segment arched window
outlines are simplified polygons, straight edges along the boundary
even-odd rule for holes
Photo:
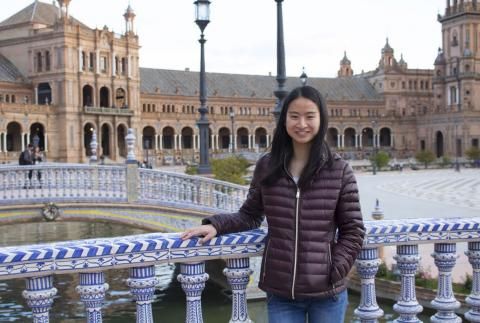
[[[122,88],[118,88],[116,91],[116,107],[123,108],[127,107],[126,106],[126,93],[124,89]]]
[[[100,89],[100,107],[108,107],[110,106],[109,101],[109,89],[105,86]]]
[[[83,106],[92,107],[93,105],[93,89],[90,85],[86,85],[83,87],[82,94]]]
[[[45,69],[46,71],[50,71],[51,67],[51,60],[50,53],[51,52],[47,51],[45,53]]]
[[[39,105],[47,105],[51,103],[52,101],[52,97],[51,88],[49,84],[50,83],[40,83],[38,86],[38,101],[37,101]]]
[[[42,72],[43,67],[42,64],[42,56],[41,52],[37,52],[36,56],[37,66],[37,72]]]

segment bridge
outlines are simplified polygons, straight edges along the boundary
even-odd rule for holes
[[[202,291],[209,277],[205,270],[205,260],[223,259],[226,265],[224,271],[232,291],[232,316],[230,322],[250,322],[246,300],[248,288],[255,283],[255,265],[264,250],[264,241],[268,228],[260,229],[217,237],[201,246],[196,239],[182,241],[177,232],[155,233],[130,236],[0,248],[0,280],[26,279],[26,287],[22,294],[32,311],[34,322],[48,322],[50,309],[58,288],[53,283],[53,276],[71,273],[79,274],[79,284],[76,289],[79,299],[84,303],[88,322],[102,322],[102,306],[108,287],[105,271],[129,268],[129,278],[126,283],[137,306],[137,322],[153,323],[152,304],[156,284],[155,265],[166,263],[181,263],[178,278],[186,295],[186,322],[202,322]],[[2,221],[31,220],[42,218],[51,221],[81,213],[72,210],[86,205],[127,210],[132,209],[125,218],[109,215],[104,211],[97,211],[107,219],[152,225],[157,222],[160,231],[181,231],[183,226],[191,225],[184,216],[160,217],[139,210],[151,208],[181,209],[193,215],[237,210],[246,196],[248,188],[207,178],[140,168],[136,164],[106,165],[47,164],[39,166],[0,166],[0,205],[3,212]],[[472,290],[466,300],[469,310],[464,317],[471,322],[480,322],[480,217],[464,218],[366,221],[367,233],[363,248],[356,262],[355,269],[361,281],[361,298],[354,314],[363,322],[376,322],[384,315],[376,300],[375,277],[381,261],[380,251],[383,246],[396,246],[395,258],[400,275],[401,289],[393,309],[398,315],[398,322],[418,322],[417,316],[423,309],[416,297],[415,276],[420,260],[418,249],[420,244],[433,244],[435,264],[439,270],[437,294],[430,304],[437,311],[431,322],[461,322],[455,311],[461,306],[453,293],[451,274],[456,262],[456,245],[461,242],[468,242],[467,256],[472,267]],[[38,212],[7,212],[27,205]],[[27,176],[30,170],[34,173],[31,182]],[[41,171],[41,180],[36,174]]]

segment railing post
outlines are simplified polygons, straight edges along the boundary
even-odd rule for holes
[[[423,308],[418,302],[416,298],[415,281],[415,274],[418,268],[420,257],[418,253],[418,245],[397,245],[397,255],[393,256],[397,262],[397,266],[400,272],[401,278],[401,290],[399,298],[393,308],[395,312],[399,313],[399,317],[394,322],[421,322],[416,315],[421,312],[422,312]]]
[[[248,311],[246,295],[246,290],[250,276],[253,272],[250,268],[250,258],[240,258],[238,259],[227,259],[227,268],[225,268],[223,272],[226,277],[232,289],[232,315],[229,323],[234,323],[243,322],[252,323],[248,315]]]
[[[80,273],[80,285],[76,287],[76,291],[80,294],[80,299],[85,305],[86,310],[87,314],[87,323],[102,323],[102,315],[101,310],[105,297],[105,293],[108,289],[109,285],[105,283],[104,272],[100,272],[98,273]]]
[[[457,322],[461,322],[461,318],[456,315],[454,311],[462,306],[455,298],[452,286],[452,270],[455,265],[457,257],[456,252],[456,243],[436,243],[434,246],[434,252],[432,256],[439,272],[438,279],[437,296],[431,303],[433,308],[437,310],[437,313],[431,317],[431,323],[444,322],[454,323]]]
[[[53,299],[57,292],[57,289],[53,287],[53,276],[44,276],[42,277],[35,277],[26,279],[26,290],[22,294],[26,301],[28,305],[32,310],[33,316],[33,323],[49,323],[49,312],[53,303]]]
[[[199,263],[180,263],[180,273],[177,278],[186,294],[187,302],[186,323],[203,323],[203,319],[201,303],[201,295],[205,286],[205,282],[208,280],[209,276],[205,271],[205,265],[204,261]]]
[[[471,322],[480,322],[480,242],[468,242],[468,250],[464,252],[468,257],[469,261],[472,266],[473,271],[472,282],[472,289],[470,295],[466,299],[466,303],[472,308],[465,314],[465,318]]]
[[[378,322],[378,318],[382,317],[384,314],[383,310],[379,308],[376,298],[375,281],[375,276],[377,273],[381,261],[378,257],[378,248],[362,248],[356,261],[356,268],[361,280],[361,298],[359,306],[355,309],[354,314],[359,318],[362,323],[374,323]]]
[[[134,297],[136,302],[136,323],[153,323],[152,307],[151,304],[154,298],[155,287],[157,284],[158,280],[155,276],[155,266],[144,267],[130,268],[130,277],[127,281],[127,285],[130,287],[130,291]]]

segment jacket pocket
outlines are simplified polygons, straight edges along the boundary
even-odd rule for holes
[[[331,278],[331,276],[333,269],[332,250],[332,246],[330,242],[328,243],[327,254],[327,266],[329,275]]]
[[[264,253],[263,258],[262,270],[263,269],[261,280],[263,284],[264,280],[265,282],[266,271],[267,273],[266,266],[266,265],[268,254],[270,243],[270,239],[268,239],[266,244]]]

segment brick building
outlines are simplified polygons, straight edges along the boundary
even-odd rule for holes
[[[30,142],[39,145],[51,160],[70,162],[86,162],[90,153],[89,146],[93,131],[97,134],[100,154],[114,161],[122,162],[126,156],[125,136],[128,128],[134,128],[137,135],[137,156],[149,159],[154,164],[198,160],[199,135],[197,126],[199,99],[199,72],[143,68],[139,66],[139,37],[134,31],[135,13],[129,6],[124,13],[126,33],[118,35],[107,29],[92,29],[73,18],[69,11],[70,0],[58,0],[53,4],[37,1],[0,23],[0,162],[16,161],[20,152]],[[359,74],[353,74],[352,65],[345,52],[336,78],[308,78],[308,84],[318,88],[326,97],[331,118],[327,141],[347,158],[356,159],[367,158],[375,149],[388,151],[395,158],[411,157],[419,150],[426,149],[434,151],[437,157],[462,155],[471,146],[479,146],[480,132],[480,43],[480,9],[475,1],[448,1],[444,14],[437,17],[442,26],[443,45],[434,61],[434,69],[410,69],[402,56],[398,61],[388,40],[380,52],[378,65],[375,70]],[[252,75],[207,73],[208,105],[210,126],[209,147],[212,154],[234,151],[253,152],[261,151],[269,145],[274,129],[272,113],[275,102],[273,91],[276,87],[275,77],[270,75]],[[287,79],[286,89],[301,85],[297,77]]]

